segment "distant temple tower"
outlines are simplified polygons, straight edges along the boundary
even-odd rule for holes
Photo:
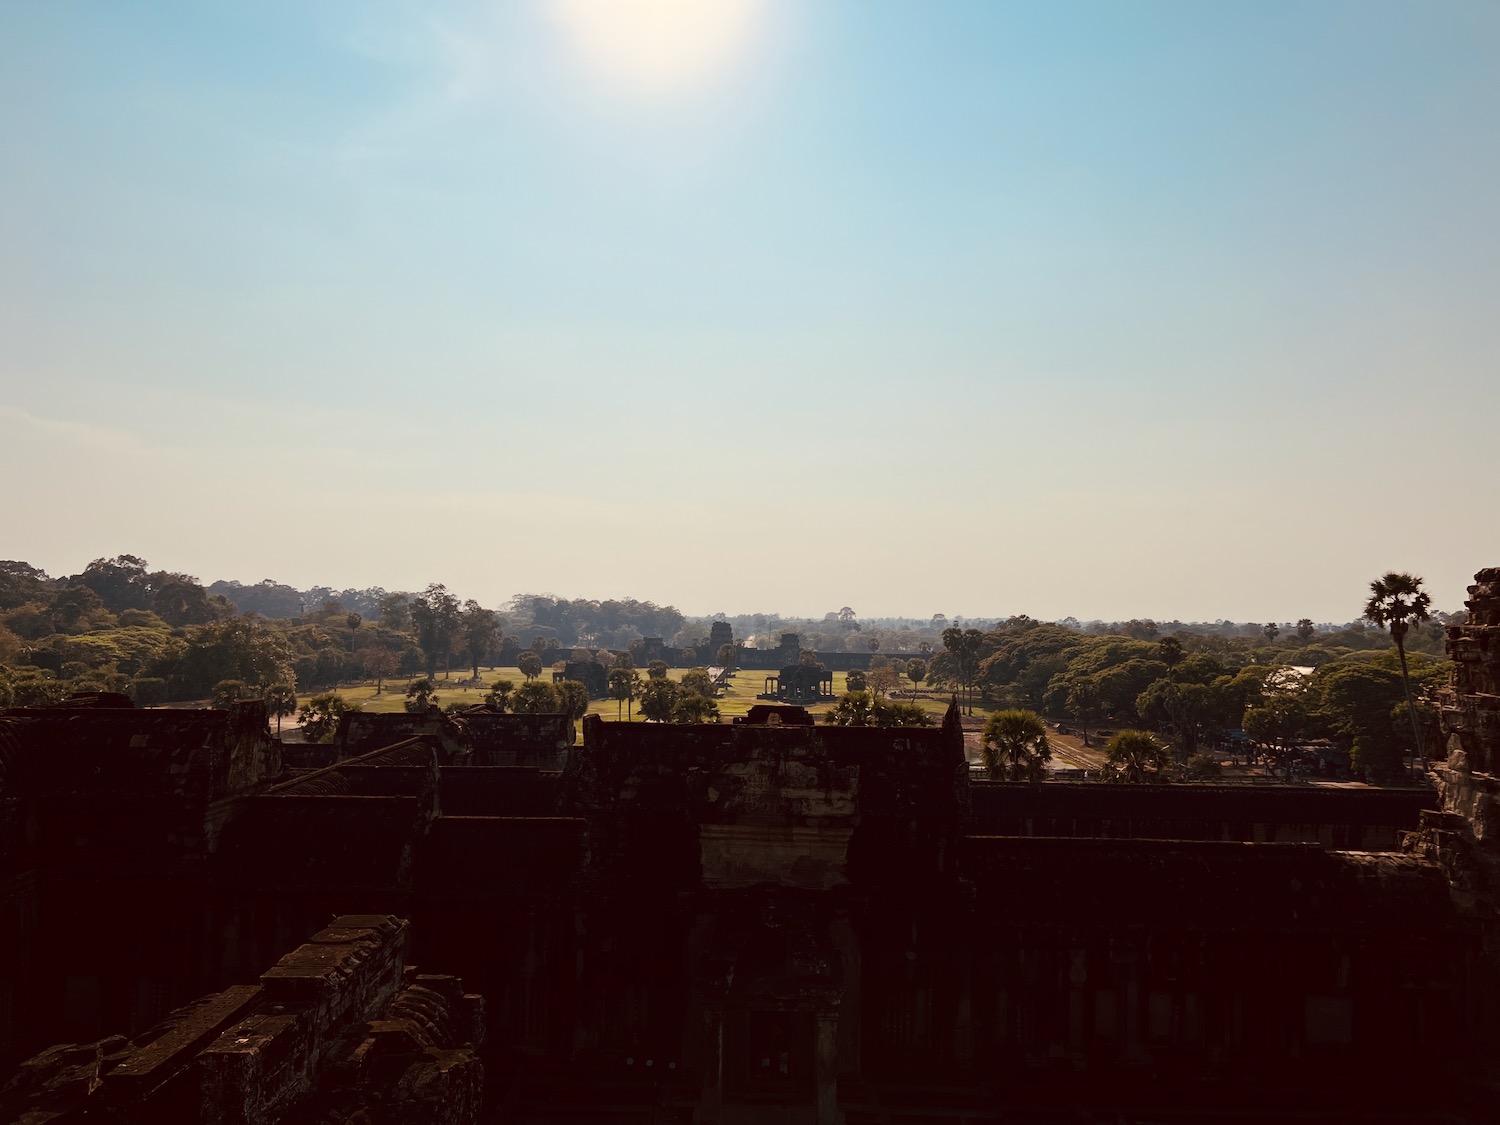
[[[721,646],[725,644],[734,644],[732,625],[726,621],[716,621],[712,623],[709,638],[709,652],[705,659],[717,663],[717,654]]]

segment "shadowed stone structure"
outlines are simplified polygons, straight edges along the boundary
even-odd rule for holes
[[[328,1122],[476,1122],[483,1099],[483,1069],[475,1049],[483,1037],[483,1001],[450,976],[419,975],[405,964],[408,924],[388,916],[342,916],[262,974],[258,985],[237,985],[183,1007],[134,1040],[118,1035],[89,1044],[53,1048],[25,1062],[0,1094],[0,1110],[8,1119],[32,1122],[99,1120],[123,1123],[195,1122],[255,1125],[292,1119]]]
[[[510,714],[479,704],[455,714],[430,709],[421,713],[393,712],[385,713],[349,712],[342,715],[332,744],[301,749],[308,751],[297,765],[325,766],[415,737],[435,738],[443,765],[507,766],[549,769],[560,769],[567,750],[577,740],[572,718],[560,713]]]
[[[261,711],[151,712],[97,706],[0,715],[0,941],[0,1033],[9,1066],[57,1042],[94,1043],[117,1031],[145,1050],[148,1028],[206,994],[224,1027],[192,1050],[195,1059],[245,1018],[233,988],[263,988],[262,968],[339,916],[397,917],[412,960],[485,996],[484,1110],[492,1121],[867,1122],[1085,1119],[1485,1121],[1496,1050],[1496,698],[1500,583],[1479,575],[1470,624],[1449,635],[1459,666],[1442,714],[1451,754],[1436,793],[1283,787],[1034,785],[970,780],[956,708],[937,730],[813,726],[800,708],[759,707],[741,723],[682,725],[585,720],[583,743],[560,752],[559,769],[484,764],[472,735],[460,759],[437,730],[378,729],[366,751],[311,772],[285,772]],[[260,1023],[265,1064],[211,1051],[228,1088],[262,1090],[254,1104],[301,1107],[305,1097],[387,1098],[418,1052],[355,1055],[309,1043]],[[377,1038],[375,1008],[343,1008],[310,985],[301,1002],[355,1029],[338,1044]],[[63,1053],[84,1080],[125,1048],[123,1040]],[[375,956],[368,971],[388,988],[395,969]],[[457,1065],[454,1092],[475,1073]]]
[[[1469,590],[1467,622],[1447,628],[1447,650],[1455,665],[1450,686],[1439,694],[1439,722],[1445,739],[1446,761],[1436,764],[1442,808],[1422,815],[1422,830],[1410,840],[1410,850],[1442,867],[1453,900],[1465,917],[1474,921],[1481,931],[1483,956],[1477,959],[1464,991],[1468,1000],[1460,1022],[1474,1049],[1469,1059],[1475,1073],[1493,1089],[1500,1088],[1500,567],[1479,570]]]

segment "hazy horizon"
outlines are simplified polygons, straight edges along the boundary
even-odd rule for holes
[[[881,0],[539,0],[288,4],[246,7],[19,4],[0,8],[0,407],[3,553],[63,575],[123,551],[201,578],[418,589],[435,580],[491,606],[521,591],[652,600],[692,613],[765,611],[813,618],[845,604],[871,616],[963,616],[1350,621],[1386,570],[1421,573],[1437,608],[1458,610],[1475,570],[1500,563],[1500,450],[1483,429],[1500,409],[1500,229],[1492,220],[1500,188],[1500,7],[1472,2],[954,3],[920,7]]]
[[[961,619],[965,622],[1002,621],[1022,613],[1041,621],[1061,621],[1072,617],[1081,624],[1100,622],[1122,623],[1135,619],[1208,625],[1223,621],[1241,624],[1272,621],[1281,624],[1294,622],[1309,614],[1272,614],[1249,618],[1234,618],[1221,614],[1208,617],[1187,617],[1182,614],[1141,612],[1122,616],[1083,615],[1072,611],[1053,614],[1035,613],[1023,607],[993,612],[968,613],[963,607],[937,608],[929,612],[867,612],[853,605],[858,621],[884,619],[930,620],[937,612],[952,620]],[[500,597],[489,598],[443,583],[461,600],[474,597],[487,607],[499,609],[517,596],[537,595],[589,600],[630,599],[674,607],[689,618],[710,618],[722,613],[730,617],[764,614],[790,620],[820,621],[848,603],[817,610],[796,611],[770,606],[746,608],[727,602],[710,611],[682,605],[670,597],[647,597],[627,591],[601,594],[543,589],[517,590]],[[322,588],[338,591],[379,587],[394,592],[418,593],[437,578],[410,585],[377,582],[361,583],[316,581],[301,583],[287,581],[270,574],[253,580],[218,574],[194,574],[206,587],[218,581],[235,582],[248,587],[267,579],[291,586],[301,592]],[[1343,617],[1310,617],[1316,625],[1343,625],[1359,620],[1368,591],[1368,583],[1358,597],[1359,604]],[[33,560],[21,560],[40,567],[54,579],[75,576],[88,564],[54,570]],[[1464,608],[1462,597],[1451,605],[1434,596],[1433,611],[1453,612]],[[182,568],[146,557],[149,568],[182,572]],[[90,557],[114,557],[121,552],[112,552],[107,556]],[[1423,587],[1432,591],[1430,582]]]

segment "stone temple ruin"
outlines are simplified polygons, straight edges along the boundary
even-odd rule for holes
[[[812,726],[797,708],[760,708],[744,722],[685,726],[586,720],[581,743],[517,723],[349,726],[324,761],[289,766],[257,703],[198,713],[90,705],[11,710],[0,715],[0,941],[1,1119],[22,1121],[443,1122],[970,1122],[1096,1120],[1485,1121],[1496,1116],[1500,1015],[1500,569],[1479,572],[1468,624],[1449,630],[1457,670],[1441,711],[1449,752],[1436,791],[1201,785],[1148,787],[986,782],[969,777],[956,712],[937,730]]]
[[[793,664],[781,669],[780,674],[765,677],[763,691],[756,697],[762,699],[773,699],[786,703],[799,704],[814,703],[835,698],[833,674],[825,668],[814,665]]]

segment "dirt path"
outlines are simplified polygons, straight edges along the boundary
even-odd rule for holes
[[[1099,739],[1091,739],[1092,745],[1086,748],[1079,736],[1048,730],[1048,741],[1052,754],[1052,765],[1054,769],[1072,769],[1099,770],[1103,763],[1103,754]],[[982,762],[982,719],[965,717],[964,722],[964,735],[966,758],[971,763]]]
[[[1091,746],[1085,747],[1080,736],[1049,731],[1048,740],[1052,751],[1054,767],[1098,770],[1103,766],[1104,758],[1100,740],[1091,738]]]

